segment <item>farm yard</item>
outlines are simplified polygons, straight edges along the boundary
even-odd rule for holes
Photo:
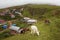
[[[54,6],[50,5],[37,5],[33,4],[35,5],[30,4],[21,6],[22,7],[24,8],[24,9],[22,13],[24,17],[28,17],[34,19],[38,20],[36,21],[38,22],[33,25],[36,25],[40,33],[40,35],[38,36],[30,33],[32,32],[28,31],[26,33],[22,34],[18,34],[12,35],[11,36],[10,31],[8,28],[7,30],[3,29],[0,27],[1,30],[4,30],[4,32],[0,32],[0,40],[60,40],[60,6],[56,6],[52,5]],[[6,21],[18,19],[18,20],[14,22],[18,27],[26,27],[30,28],[31,27],[27,24],[21,21],[22,17],[21,17],[17,14],[13,14],[16,15],[15,18],[11,18],[9,14],[8,15],[2,16],[0,16],[0,19],[6,20]],[[13,8],[19,9],[20,7],[20,6],[15,7],[7,8],[8,9],[15,9]],[[0,12],[4,10],[6,9],[1,9]]]

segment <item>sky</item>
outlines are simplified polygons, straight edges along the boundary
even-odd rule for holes
[[[0,0],[0,9],[3,8],[7,8],[8,7],[21,5],[28,4],[45,4],[56,5],[60,6],[60,0]]]

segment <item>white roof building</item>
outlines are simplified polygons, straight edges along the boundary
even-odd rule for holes
[[[31,18],[27,17],[22,18],[25,20],[29,20]]]
[[[21,28],[16,26],[11,26],[9,29],[13,30],[19,32],[17,31]]]
[[[37,22],[37,20],[31,19],[29,20],[26,21],[28,22]]]

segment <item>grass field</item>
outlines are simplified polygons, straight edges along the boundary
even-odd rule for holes
[[[31,36],[30,32],[28,32],[24,34],[17,34],[17,35],[6,38],[3,40],[60,40],[60,29],[56,26],[54,25],[57,25],[53,22],[52,21],[51,19],[51,23],[48,25],[44,24],[44,22],[43,21],[39,22],[36,24],[40,32],[40,36],[32,35]]]
[[[48,11],[44,13],[46,14],[42,15],[45,16],[43,18],[39,18],[40,14],[38,15],[39,14],[32,16],[32,15],[28,13],[30,12],[26,9],[28,9],[27,7],[24,11],[24,14],[22,15],[26,16],[37,19],[39,21],[34,25],[38,25],[37,26],[40,32],[40,35],[38,36],[30,34],[30,32],[26,32],[25,34],[17,34],[13,36],[10,36],[6,38],[1,39],[0,37],[0,39],[3,40],[60,40],[60,16],[58,15],[59,16],[55,16],[57,15],[53,16],[51,14],[53,10],[58,10],[56,9],[60,10],[60,7],[52,6],[42,6],[36,5],[38,6],[34,5],[28,5],[28,7],[37,8],[46,8],[52,11]],[[45,23],[44,20],[47,19],[51,20],[50,21],[50,23],[48,24]],[[59,11],[59,13],[60,13],[60,12]],[[45,17],[46,17],[47,18],[45,18]]]

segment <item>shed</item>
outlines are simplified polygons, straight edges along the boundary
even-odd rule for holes
[[[27,20],[28,25],[29,24],[36,23],[37,21],[38,20],[31,19],[29,20]]]
[[[29,20],[31,18],[27,17],[22,18],[25,20]]]
[[[21,28],[16,26],[12,26],[8,28],[12,30],[19,32],[17,31]]]

